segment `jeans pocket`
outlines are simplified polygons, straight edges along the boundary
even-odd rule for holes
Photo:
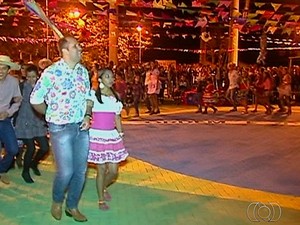
[[[54,133],[64,131],[66,129],[66,125],[64,124],[61,125],[57,124],[50,123],[48,124],[49,132]]]

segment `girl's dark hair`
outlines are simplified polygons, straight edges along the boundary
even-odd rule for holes
[[[103,102],[101,96],[101,90],[99,86],[98,86],[95,93],[97,99],[99,103],[103,104]],[[98,78],[101,78],[105,73],[110,72],[113,74],[112,70],[106,68],[106,69],[99,70],[98,73]],[[112,92],[118,103],[119,100],[120,101],[121,101],[119,96],[115,90],[111,87],[110,89]]]

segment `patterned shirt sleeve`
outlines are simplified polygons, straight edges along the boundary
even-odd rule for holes
[[[51,70],[47,70],[47,68],[43,73],[40,78],[37,82],[30,96],[30,103],[33,104],[39,104],[43,103],[46,99],[46,96],[50,89],[53,85],[55,76],[51,76],[52,74]]]

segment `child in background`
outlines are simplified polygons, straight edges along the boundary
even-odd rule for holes
[[[126,116],[128,117],[130,113],[130,107],[132,107],[134,102],[133,89],[131,84],[129,83],[127,83],[127,87],[125,93],[124,102],[123,100],[124,104],[124,108],[126,112]]]
[[[204,109],[203,114],[207,114],[208,107],[212,108],[213,109],[213,113],[216,113],[217,111],[216,105],[217,99],[215,94],[216,92],[214,87],[213,82],[211,78],[208,78],[207,80],[207,84],[204,90],[203,97],[203,101]]]
[[[142,98],[143,94],[143,87],[139,76],[135,76],[134,79],[132,86],[133,98],[133,104],[135,109],[135,113],[134,117],[139,117],[139,108],[140,102]]]

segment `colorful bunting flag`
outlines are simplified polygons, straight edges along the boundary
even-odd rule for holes
[[[290,20],[294,20],[292,21],[298,22],[300,18],[300,15],[291,15],[289,19]]]
[[[267,20],[265,24],[265,27],[271,26],[272,27],[277,27],[275,26],[279,23],[277,22],[279,21]]]
[[[152,6],[153,8],[157,8],[164,9],[165,7],[163,4],[163,0],[159,0],[158,2],[155,0],[154,0]]]
[[[175,16],[174,19],[177,21],[186,21],[184,19],[180,18],[179,18]]]
[[[248,18],[249,19],[253,19],[253,18],[257,17],[257,14],[255,13],[248,13],[247,19]]]
[[[218,17],[219,15],[223,20],[229,16],[229,12],[221,11],[218,13]]]
[[[295,9],[295,8],[299,7],[299,5],[291,4],[284,4],[283,7],[286,8],[290,8],[293,12]]]
[[[268,27],[267,32],[271,32],[269,33],[274,34],[276,32],[277,28],[278,27]]]
[[[160,22],[152,22],[152,26],[155,27],[160,27]]]
[[[280,8],[282,4],[271,3],[272,6],[275,12]]]
[[[175,22],[174,26],[179,27],[183,27],[184,23],[180,22]]]
[[[172,22],[164,22],[163,24],[163,28],[170,27],[172,26]]]
[[[256,7],[260,8],[266,4],[267,3],[254,2],[256,3],[254,3]]]
[[[272,18],[274,20],[280,21],[280,19],[284,16],[281,14],[274,14]]]
[[[230,0],[220,0],[218,7],[225,5],[227,8],[230,6],[232,1]]]
[[[103,11],[108,5],[107,4],[103,4],[93,3],[94,6]]]
[[[196,25],[194,26],[196,27],[200,27],[204,28],[207,24],[207,18],[206,17],[203,17],[199,18],[199,19]]]
[[[284,28],[282,32],[282,34],[286,34],[291,35],[291,34],[293,30],[293,28]]]
[[[195,26],[194,25],[194,20],[186,20],[184,21],[186,26],[191,27]]]
[[[262,14],[262,18],[270,19],[274,14],[274,12],[272,11],[265,11],[263,15]]]
[[[126,9],[126,14],[125,12],[126,16],[135,16],[135,18],[138,14],[134,12],[127,10]]]
[[[286,28],[290,27],[294,28],[297,27],[298,23],[296,22],[291,22],[287,21],[286,23],[285,21],[284,27]]]
[[[152,12],[151,12],[148,14],[144,13],[144,16],[147,18],[153,19],[153,17],[154,17]]]
[[[178,5],[178,7],[185,8],[187,8],[187,6],[184,2],[180,2],[182,3]]]
[[[192,7],[201,7],[202,3],[199,1],[192,1]]]

